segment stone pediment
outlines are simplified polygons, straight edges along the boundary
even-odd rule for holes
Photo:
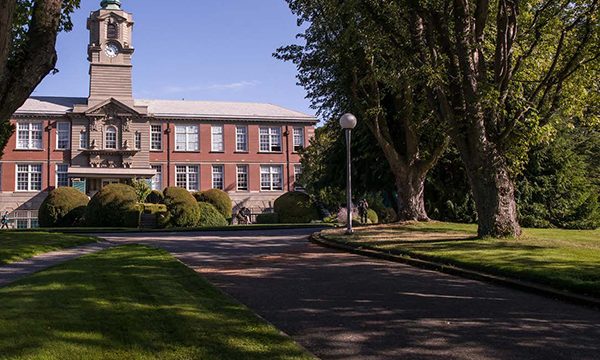
[[[98,20],[103,20],[110,17],[114,17],[115,18],[121,22],[128,21],[128,19],[117,12],[116,11],[112,11],[110,12],[106,12],[102,14],[97,17]]]
[[[110,98],[93,106],[89,108],[85,111],[85,115],[90,116],[125,116],[136,117],[142,115],[138,110],[114,98]]]

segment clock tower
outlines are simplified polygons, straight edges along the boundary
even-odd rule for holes
[[[88,106],[91,107],[108,99],[113,98],[129,106],[133,106],[132,81],[132,65],[131,61],[134,50],[132,43],[133,18],[131,14],[122,10],[120,0],[102,0],[100,9],[91,13],[86,24],[90,34],[90,41],[88,47],[88,60],[90,64],[90,90],[88,102]]]

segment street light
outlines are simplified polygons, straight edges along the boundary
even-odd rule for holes
[[[351,133],[352,129],[356,126],[357,122],[356,118],[353,114],[347,113],[340,118],[339,122],[341,127],[345,130],[346,139],[346,143],[347,163],[346,161],[347,181],[347,227],[346,234],[349,235],[353,234],[352,225],[352,201],[351,178]]]

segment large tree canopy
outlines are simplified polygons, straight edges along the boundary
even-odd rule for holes
[[[69,15],[79,6],[80,0],[0,0],[0,150],[4,148],[14,130],[9,121],[11,116],[25,101],[46,75],[55,69],[57,58],[55,47],[57,35],[61,30],[69,31],[73,27]]]

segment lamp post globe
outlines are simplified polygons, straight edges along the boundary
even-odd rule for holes
[[[347,113],[340,117],[339,123],[341,127],[345,130],[346,140],[346,154],[347,152],[346,166],[347,174],[346,172],[347,182],[347,225],[346,234],[349,235],[353,234],[352,223],[353,204],[352,203],[351,158],[351,133],[352,129],[357,125],[357,118],[353,114]]]
[[[340,126],[344,129],[352,129],[356,126],[357,122],[357,118],[352,114],[351,113],[347,113],[343,115],[342,115],[339,121]]]

